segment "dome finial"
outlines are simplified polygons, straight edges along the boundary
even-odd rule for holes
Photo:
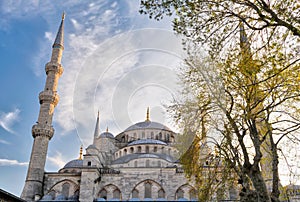
[[[146,117],[146,121],[150,121],[150,116],[149,107],[147,107]]]
[[[109,132],[108,127],[107,125],[106,132],[108,133]]]
[[[77,159],[82,160],[83,149],[81,144],[79,155],[79,158]]]

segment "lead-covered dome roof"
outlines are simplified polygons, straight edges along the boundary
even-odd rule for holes
[[[159,140],[151,139],[139,139],[141,140],[137,140],[130,143],[127,145],[130,146],[144,144],[155,144],[162,145],[166,145],[168,144],[164,142]]]
[[[64,167],[65,168],[79,168],[83,167],[83,160],[79,159],[74,159],[76,160],[73,160],[67,163]]]
[[[153,129],[166,130],[171,131],[171,129],[170,129],[166,126],[160,123],[151,121],[146,121],[142,122],[139,122],[131,126],[126,129],[125,130],[124,132],[135,130],[142,129]]]
[[[100,134],[100,138],[110,138],[114,139],[114,137],[112,133],[105,131],[107,132],[104,132]]]

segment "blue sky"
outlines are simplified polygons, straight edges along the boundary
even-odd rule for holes
[[[0,105],[0,188],[20,196],[24,183],[33,140],[31,133],[31,127],[36,122],[39,110],[38,95],[43,89],[45,82],[44,66],[50,59],[51,49],[61,18],[62,11],[66,11],[65,28],[65,49],[62,63],[65,71],[59,81],[58,92],[60,96],[60,102],[55,110],[54,121],[55,134],[49,145],[46,167],[46,171],[56,171],[69,161],[78,157],[79,148],[82,143],[85,149],[91,143],[98,109],[100,110],[101,131],[107,128],[115,135],[134,123],[145,120],[146,107],[151,107],[151,119],[165,124],[174,129],[169,117],[164,113],[163,105],[168,103],[177,92],[178,86],[176,73],[184,55],[181,49],[181,41],[173,34],[169,18],[158,23],[138,13],[139,1],[125,0],[96,1],[20,0],[8,0],[0,2],[0,56],[1,60],[0,77],[1,94]]]
[[[43,89],[45,82],[45,75],[44,66],[50,59],[51,49],[61,18],[62,12],[66,11],[65,28],[65,47],[62,63],[65,71],[59,81],[58,90],[60,100],[54,114],[54,122],[55,134],[49,144],[46,166],[46,171],[57,171],[69,161],[78,157],[80,145],[86,148],[92,141],[97,112],[100,111],[100,123],[102,132],[108,127],[111,132],[116,135],[131,125],[145,119],[146,109],[149,105],[151,112],[151,120],[163,123],[176,131],[177,129],[166,114],[163,105],[168,104],[172,98],[176,96],[179,89],[177,73],[184,57],[180,39],[173,34],[170,19],[164,19],[160,23],[138,14],[139,0],[117,0],[81,1],[67,0],[63,1],[53,0],[6,0],[0,2],[0,84],[1,88],[0,111],[0,188],[20,196],[24,183],[33,140],[31,133],[31,128],[38,118],[39,106],[38,95]],[[295,158],[295,165],[299,164],[299,159]]]

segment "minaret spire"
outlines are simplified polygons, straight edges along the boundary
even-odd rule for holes
[[[58,79],[63,74],[63,68],[61,64],[62,54],[63,50],[64,22],[64,13],[63,18],[60,25],[55,41],[52,47],[52,54],[50,62],[47,63],[45,67],[46,75],[47,75],[46,82],[44,89],[39,95],[40,110],[37,123],[32,127],[32,135],[34,139],[28,170],[26,179],[23,191],[21,197],[22,198],[27,201],[36,201],[40,199],[43,194],[43,190],[44,170],[46,159],[49,140],[53,137],[54,133],[54,129],[52,125],[52,121],[53,117],[54,109],[57,106],[59,99],[57,92]]]
[[[93,143],[95,144],[96,139],[99,137],[100,133],[100,120],[99,109],[98,111],[96,123],[94,134],[94,139]]]
[[[146,121],[150,121],[150,116],[149,107],[147,107],[146,117]]]
[[[79,155],[79,158],[77,159],[82,160],[83,149],[81,144]]]

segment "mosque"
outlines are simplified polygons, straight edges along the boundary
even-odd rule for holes
[[[45,172],[45,165],[49,141],[50,141],[54,134],[54,129],[52,125],[54,110],[60,100],[57,91],[58,81],[63,72],[63,68],[61,64],[62,55],[64,47],[64,14],[52,48],[51,60],[45,66],[45,71],[47,76],[44,89],[39,95],[40,110],[37,122],[32,128],[32,135],[34,139],[27,175],[21,198],[27,201],[79,201],[83,202],[102,201],[197,201],[197,190],[191,181],[186,178],[183,169],[178,160],[179,153],[176,147],[178,134],[162,124],[151,120],[149,108],[147,109],[146,118],[142,121],[130,126],[126,129],[118,134],[113,134],[108,131],[100,133],[100,118],[98,113],[95,130],[93,137],[93,141],[85,150],[84,155],[81,147],[79,158],[70,161],[62,168],[56,172]]]
[[[100,123],[99,112],[97,118],[93,141],[87,148],[84,155],[81,147],[80,155],[78,159],[72,160],[57,172],[45,172],[44,170],[49,142],[55,133],[52,124],[54,109],[58,103],[59,99],[57,92],[58,81],[63,71],[61,63],[63,49],[64,33],[64,14],[52,48],[52,53],[51,60],[45,65],[45,69],[47,77],[44,90],[39,94],[40,108],[38,120],[32,128],[32,135],[34,139],[30,161],[24,188],[22,193],[21,198],[27,201],[85,201],[89,202],[94,201],[118,201],[122,200],[137,201],[144,200],[153,201],[196,200],[197,196],[197,192],[193,185],[186,179],[182,169],[176,157],[179,153],[175,147],[177,134],[167,127],[160,123],[151,121],[148,107],[145,121],[134,124],[115,136],[107,130],[100,134]]]

